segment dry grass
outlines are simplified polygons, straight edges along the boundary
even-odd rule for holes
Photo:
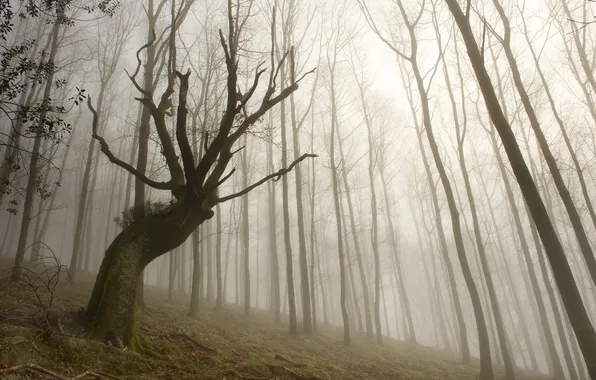
[[[341,344],[340,329],[330,327],[315,335],[292,337],[288,334],[286,326],[276,325],[271,315],[259,310],[253,310],[250,318],[245,318],[239,308],[230,305],[220,312],[213,310],[211,304],[204,304],[199,317],[191,318],[186,315],[188,303],[186,298],[180,297],[170,303],[164,302],[168,293],[158,289],[147,289],[147,303],[150,313],[139,315],[138,328],[153,343],[156,355],[151,358],[85,338],[76,311],[84,307],[92,285],[91,280],[74,285],[59,283],[53,307],[64,327],[65,334],[41,334],[43,329],[37,322],[38,300],[32,292],[12,292],[8,289],[0,290],[0,311],[13,308],[0,317],[0,370],[23,363],[33,363],[66,376],[74,376],[87,370],[110,374],[122,379],[344,379],[408,379],[412,380],[423,379],[477,379],[477,368],[460,364],[457,356],[451,353],[388,339],[381,349],[374,342],[357,339],[350,348]],[[44,378],[42,374],[21,373],[5,377],[11,379]],[[518,380],[536,380],[545,378],[529,373],[520,373]],[[181,336],[171,335],[176,332],[185,334],[205,347],[197,346]],[[497,378],[504,378],[500,372]]]

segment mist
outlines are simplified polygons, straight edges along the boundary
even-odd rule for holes
[[[376,379],[387,378],[596,379],[596,280],[595,141],[596,103],[594,6],[588,1],[332,0],[236,0],[210,2],[198,0],[2,1],[0,37],[0,342],[14,351],[11,329],[35,310],[39,330],[151,356],[166,332],[149,345],[142,325],[168,330],[158,313],[167,314],[193,351],[205,342],[223,358],[226,350],[208,335],[221,330],[269,334],[281,345],[305,342],[280,369],[245,371],[259,378]],[[0,356],[0,375],[47,369],[70,376],[95,366],[84,359],[67,364],[82,370],[67,374],[39,349],[32,355]],[[203,377],[201,363],[175,378],[256,378],[228,373],[216,365]],[[352,361],[369,362],[371,353],[384,358],[383,371],[370,364],[353,373],[345,368]],[[315,364],[297,366],[299,355],[322,356],[340,372]],[[140,378],[167,378],[167,371],[155,377],[138,369]],[[229,315],[236,321],[216,328]],[[406,371],[400,362],[418,363]]]

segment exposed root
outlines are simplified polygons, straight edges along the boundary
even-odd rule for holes
[[[129,347],[135,352],[145,355],[153,357],[159,356],[155,352],[153,347],[150,341],[137,331],[135,330],[132,340],[132,347]]]
[[[88,370],[80,374],[73,377],[64,376],[52,371],[32,363],[28,363],[27,364],[17,365],[0,371],[0,376],[8,375],[9,374],[19,372],[26,372],[26,371],[42,373],[42,374],[50,376],[55,379],[62,380],[70,380],[81,379],[87,377],[93,377],[97,379],[114,379],[118,380],[119,378],[112,375],[96,371],[90,371]]]

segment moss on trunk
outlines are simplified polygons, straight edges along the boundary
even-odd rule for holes
[[[124,346],[138,352],[149,353],[153,352],[148,342],[135,330],[135,320],[137,304],[137,292],[142,271],[151,261],[181,245],[202,222],[212,215],[199,212],[193,209],[173,208],[168,214],[157,217],[147,216],[134,221],[115,238],[104,256],[86,312],[88,326],[91,336],[116,346]]]

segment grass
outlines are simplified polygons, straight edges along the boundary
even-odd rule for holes
[[[88,370],[111,375],[120,379],[299,379],[332,379],[361,380],[406,379],[477,380],[479,368],[460,364],[457,354],[385,338],[384,347],[377,347],[375,342],[354,337],[351,347],[341,344],[341,330],[335,327],[326,327],[315,335],[291,337],[287,331],[287,326],[276,324],[273,317],[264,311],[253,309],[249,318],[244,317],[241,308],[229,304],[221,311],[214,310],[212,304],[203,302],[201,311],[197,317],[187,317],[188,297],[179,296],[171,302],[165,302],[168,293],[161,289],[146,287],[146,301],[149,312],[140,314],[137,325],[141,332],[152,344],[155,350],[155,356],[144,356],[85,338],[80,321],[80,312],[88,299],[93,282],[90,278],[71,285],[62,280],[57,284],[49,318],[50,325],[59,320],[66,334],[43,334],[44,319],[39,306],[40,302],[49,302],[48,292],[40,289],[41,298],[37,298],[33,291],[0,286],[0,374],[3,369],[25,363],[33,363],[67,377],[73,377]],[[31,379],[52,378],[30,371],[23,371],[9,375],[4,379]],[[519,372],[518,380],[538,380],[546,377],[527,372]],[[504,373],[498,370],[497,379],[504,379]]]

